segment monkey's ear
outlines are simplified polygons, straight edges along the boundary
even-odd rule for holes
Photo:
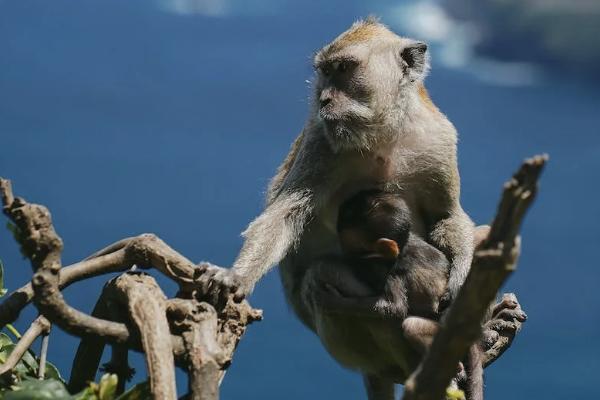
[[[429,68],[429,59],[427,51],[428,45],[422,42],[414,42],[409,44],[401,50],[401,55],[405,68],[405,70],[411,82],[418,80],[422,80],[425,76]]]

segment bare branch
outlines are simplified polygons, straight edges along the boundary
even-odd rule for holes
[[[7,200],[14,199],[11,203],[4,203],[4,211],[20,230],[18,240],[21,245],[23,253],[30,259],[35,271],[32,281],[35,304],[43,315],[69,333],[82,337],[90,335],[97,335],[112,343],[127,343],[134,348],[139,346],[131,336],[127,327],[123,324],[96,318],[81,312],[69,306],[64,300],[59,287],[60,256],[62,249],[62,241],[53,228],[50,214],[46,207],[40,205],[26,203],[22,198],[14,198],[9,183],[0,177],[2,198]],[[124,254],[107,254],[103,261],[109,260],[111,266],[118,265],[128,254],[126,249]],[[145,256],[145,247],[139,245],[140,240],[133,240],[131,247],[133,256]],[[101,270],[105,268],[103,264],[93,260],[83,261],[87,267],[92,266]],[[181,338],[173,338],[174,346],[177,353],[183,350]],[[88,273],[88,269],[81,268],[78,272]]]
[[[200,303],[194,300],[173,299],[169,301],[168,311],[174,326],[174,330],[182,335],[187,352],[190,400],[218,400],[218,390],[221,371],[225,366],[225,356],[217,341],[217,314],[214,308],[206,303]]]
[[[63,243],[54,230],[48,210],[44,207],[14,197],[8,181],[0,180],[5,212],[18,228],[17,239],[36,271],[31,283],[12,293],[0,306],[0,323],[11,322],[31,299],[43,315],[67,332],[84,338],[78,350],[70,385],[71,389],[77,390],[96,372],[105,341],[113,344],[118,363],[127,365],[127,348],[145,351],[154,398],[175,398],[174,356],[188,363],[193,397],[200,399],[214,399],[218,397],[218,385],[237,345],[247,326],[252,322],[261,319],[261,312],[251,308],[247,302],[235,303],[230,299],[218,312],[210,305],[193,300],[176,299],[168,303],[155,281],[145,274],[125,274],[107,283],[92,317],[71,307],[65,301],[60,290],[73,282],[108,272],[121,271],[133,265],[145,268],[154,267],[179,284],[181,296],[194,296],[199,276],[206,270],[206,266],[197,266],[175,251],[154,235],[146,234],[122,240],[101,250],[85,260],[61,270],[60,256]],[[178,321],[186,321],[173,328],[184,337],[170,335],[166,313],[167,303]],[[130,321],[110,311],[115,303],[127,307],[136,326],[130,326]]]
[[[145,355],[150,383],[151,392],[154,399],[177,399],[176,390],[173,353],[171,343],[163,339],[170,336],[169,326],[166,315],[166,298],[154,278],[146,274],[125,273],[111,282],[114,290],[121,299],[121,303],[128,305],[129,313],[139,331]]]
[[[48,350],[49,340],[49,331],[46,333],[42,333],[42,340],[40,353],[39,364],[38,375],[38,379],[44,379],[45,375],[46,363]]]
[[[12,221],[18,229],[18,241],[21,246],[22,253],[30,259],[34,272],[43,267],[48,269],[60,267],[60,257],[63,245],[61,239],[56,233],[52,224],[50,213],[46,207],[40,205],[27,203],[21,198],[14,198],[10,183],[2,178],[0,178],[0,185],[1,195],[4,206],[3,211]]]
[[[44,316],[38,316],[32,323],[30,327],[23,335],[9,356],[4,364],[0,365],[0,375],[3,375],[12,370],[17,364],[38,336],[49,333],[51,325],[49,321]]]
[[[404,400],[438,400],[444,398],[445,391],[456,372],[456,366],[465,356],[469,348],[481,334],[481,322],[500,287],[516,266],[519,250],[517,235],[526,211],[535,197],[538,179],[547,160],[547,156],[539,156],[526,160],[519,170],[505,186],[502,199],[488,237],[474,255],[473,265],[461,290],[448,312],[447,319],[436,336],[428,353],[417,370],[412,374],[405,385]]]
[[[1,196],[4,207],[10,207],[14,201],[14,194],[13,196],[11,181],[0,177],[0,196]]]
[[[115,272],[123,271],[131,267],[126,262],[125,251],[121,250],[111,254],[85,261],[79,262],[61,269],[59,275],[59,287],[61,290],[76,282],[92,277]],[[10,293],[0,305],[0,327],[17,319],[22,309],[33,300],[33,289],[30,282],[22,287]]]

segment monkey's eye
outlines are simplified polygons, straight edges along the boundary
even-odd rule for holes
[[[331,73],[331,68],[329,65],[325,64],[326,65],[319,65],[315,66],[315,70],[319,73],[325,76],[329,76]]]
[[[343,62],[340,62],[338,67],[336,69],[340,72],[346,72],[349,68],[349,63],[345,61],[341,61]]]

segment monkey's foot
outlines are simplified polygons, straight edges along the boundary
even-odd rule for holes
[[[520,330],[527,317],[526,313],[522,309],[515,294],[511,293],[503,294],[502,300],[494,306],[490,320],[483,327],[482,347],[484,351],[484,366],[487,366],[501,356],[505,350],[509,348],[516,335]]]

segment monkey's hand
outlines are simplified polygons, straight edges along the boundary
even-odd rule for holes
[[[514,338],[521,328],[527,317],[526,313],[522,310],[515,294],[511,293],[503,294],[502,300],[493,307],[492,314],[490,320],[484,324],[483,328],[482,347],[484,351],[484,366],[487,366],[501,356],[504,351],[510,347]]]
[[[246,296],[241,289],[240,278],[233,270],[216,266],[207,262],[202,262],[197,266],[201,272],[199,276],[194,279],[200,299],[209,303],[215,306],[219,306],[224,305],[231,296],[235,302],[240,302]]]

